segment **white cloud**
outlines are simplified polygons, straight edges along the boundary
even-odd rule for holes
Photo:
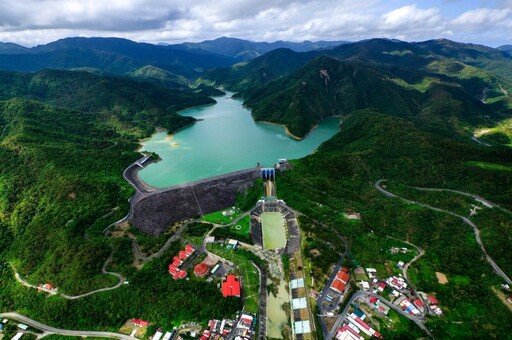
[[[388,30],[393,29],[401,28],[422,27],[424,30],[428,27],[434,27],[440,24],[442,20],[441,11],[437,8],[420,9],[413,5],[408,5],[391,11],[383,15],[383,22],[384,28]]]
[[[501,40],[511,38],[504,35],[512,26],[512,0],[501,0],[494,8],[472,8],[468,12],[448,15],[444,10],[442,1],[436,1],[437,7],[430,5],[423,6],[418,2],[429,3],[424,0],[410,0],[417,3],[404,4],[405,0],[396,1],[378,0],[355,1],[351,0],[219,0],[213,2],[204,0],[1,0],[0,5],[0,41],[11,41],[27,45],[41,44],[67,36],[113,36],[148,42],[167,42],[196,41],[215,38],[223,35],[255,40],[274,40],[279,39],[297,41],[306,39],[315,40],[355,40],[377,37],[399,38],[405,40],[421,40],[442,37],[479,42],[490,36],[499,36]],[[504,31],[498,33],[498,27]]]
[[[455,18],[451,23],[454,25],[475,27],[480,28],[483,26],[490,26],[495,25],[500,23],[506,19],[511,19],[512,9],[509,8],[505,9],[498,9],[480,8],[468,11]]]

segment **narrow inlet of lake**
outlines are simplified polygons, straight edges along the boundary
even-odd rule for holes
[[[244,108],[240,100],[231,98],[232,92],[224,96],[215,98],[218,103],[210,106],[195,108],[180,112],[181,115],[193,117],[200,120],[191,126],[184,129],[171,136],[164,132],[157,133],[142,143],[142,150],[154,152],[160,156],[162,160],[156,163],[151,164],[139,172],[139,177],[148,184],[157,187],[164,187],[193,181],[253,167],[259,162],[262,166],[269,167],[273,166],[279,158],[296,159],[309,155],[323,142],[329,139],[338,132],[339,119],[334,117],[327,119],[319,124],[306,138],[300,141],[295,140],[286,135],[284,128],[280,126],[261,123],[256,123],[252,118],[250,110]]]

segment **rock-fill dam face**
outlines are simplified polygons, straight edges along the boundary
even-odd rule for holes
[[[131,201],[131,208],[129,218],[130,223],[143,232],[150,235],[158,235],[164,232],[168,227],[177,222],[228,208],[234,205],[237,193],[246,189],[254,184],[254,179],[261,177],[261,169],[253,168],[197,181],[161,189],[140,195]]]

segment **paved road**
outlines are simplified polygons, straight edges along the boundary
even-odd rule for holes
[[[267,326],[266,328],[267,320],[267,300],[268,296],[267,289],[267,273],[265,269],[254,262],[252,260],[251,263],[255,266],[259,273],[260,278],[259,299],[259,328],[258,339],[267,339]]]
[[[43,334],[38,336],[38,339],[51,334],[56,334],[68,336],[89,337],[100,337],[120,339],[127,340],[133,340],[136,338],[122,334],[109,332],[91,331],[70,330],[55,328],[38,322],[34,320],[24,316],[17,313],[9,313],[0,313],[0,318],[7,318],[15,320],[37,329],[43,331]]]
[[[512,215],[512,211],[509,210],[501,207],[500,205],[490,201],[478,195],[473,194],[456,190],[449,189],[429,188],[418,187],[414,187],[414,189],[422,191],[443,192],[450,192],[458,194],[465,196],[470,197],[480,202],[485,205],[493,208],[497,208],[504,212]]]
[[[431,210],[448,214],[461,219],[465,223],[469,225],[473,229],[475,236],[476,240],[485,256],[486,260],[492,267],[497,274],[504,279],[507,284],[512,285],[512,281],[495,262],[487,253],[483,244],[480,237],[480,232],[476,225],[471,221],[467,218],[461,215],[442,209],[438,208],[419,202],[410,200],[396,195],[386,190],[381,186],[384,179],[380,179],[375,184],[375,188],[386,196],[393,198],[397,198],[407,203],[411,204],[415,204]],[[435,189],[421,188],[421,190],[445,190],[445,189]],[[481,199],[484,199],[480,197],[475,195],[464,193],[473,197],[478,197]],[[446,189],[448,191],[459,193],[463,193],[462,192],[450,190]],[[492,202],[485,200],[485,202],[492,203]]]
[[[180,237],[181,234],[185,229],[188,224],[189,223],[186,223],[181,226],[166,242],[162,248],[157,252],[148,256],[143,255],[140,249],[140,247],[135,239],[132,240],[132,247],[134,255],[137,259],[141,260],[144,262],[146,262],[154,258],[157,258],[161,256],[170,246],[176,239]]]
[[[422,296],[417,293],[417,289],[409,278],[407,272],[409,267],[412,263],[416,261],[425,254],[425,251],[421,248],[405,240],[401,240],[390,236],[386,236],[389,238],[394,239],[407,244],[415,248],[416,249],[418,254],[411,260],[404,265],[402,269],[403,275],[410,288],[412,289],[414,295],[415,295],[422,301],[424,308],[424,314],[428,313],[430,310],[427,303],[424,300]]]
[[[324,310],[322,302],[324,301],[332,284],[338,272],[341,268],[342,263],[346,255],[348,249],[348,245],[346,240],[341,236],[337,235],[344,245],[344,251],[341,255],[334,268],[319,297],[317,300],[317,305],[319,309],[320,315],[324,315],[326,311]],[[320,324],[322,329],[322,333],[325,339],[333,339],[328,337],[329,331],[327,327],[326,323],[323,317],[319,317]],[[323,226],[326,226],[316,220],[315,223],[319,223]]]
[[[490,145],[481,141],[474,135],[470,138],[473,140],[473,141],[481,145],[489,147]]]
[[[343,321],[346,317],[349,309],[351,305],[355,300],[359,298],[374,297],[381,301],[384,304],[403,316],[414,322],[432,338],[434,337],[430,330],[425,326],[421,320],[412,316],[411,315],[381,296],[364,291],[360,291],[355,293],[349,301],[346,306],[342,313],[340,313],[331,331],[324,339],[333,339],[336,334],[336,330],[340,328]]]
[[[52,295],[58,295],[66,299],[70,300],[74,300],[86,297],[100,292],[112,290],[116,289],[122,286],[125,282],[125,278],[119,274],[114,272],[110,272],[106,270],[106,267],[111,260],[114,250],[113,248],[109,257],[104,264],[102,268],[102,273],[115,276],[118,280],[117,284],[111,287],[102,288],[98,289],[82,294],[78,295],[74,295],[60,294],[56,291],[33,285],[21,278],[21,277],[14,267],[14,266],[11,262],[11,266],[14,272],[15,278],[18,282],[27,287],[37,289],[45,292]]]
[[[147,165],[154,161],[153,159],[145,156],[139,159],[127,167],[123,172],[123,178],[135,189],[135,193],[130,200],[131,201],[137,200],[139,197],[149,193],[157,189],[152,187],[145,183],[139,180],[137,173],[142,167]]]

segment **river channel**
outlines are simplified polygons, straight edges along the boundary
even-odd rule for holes
[[[297,141],[286,135],[285,130],[282,126],[254,122],[250,110],[244,107],[241,100],[231,98],[232,93],[228,93],[224,96],[215,98],[218,103],[210,106],[194,108],[180,112],[181,115],[194,117],[201,120],[171,136],[164,132],[157,133],[142,143],[142,150],[155,152],[163,159],[156,163],[151,164],[139,172],[139,177],[148,184],[157,187],[164,187],[193,181],[223,174],[256,166],[258,162],[265,166],[269,167],[276,163],[278,158],[297,159],[313,153],[321,143],[329,139],[338,132],[339,119],[332,117],[322,122],[303,140]]]

